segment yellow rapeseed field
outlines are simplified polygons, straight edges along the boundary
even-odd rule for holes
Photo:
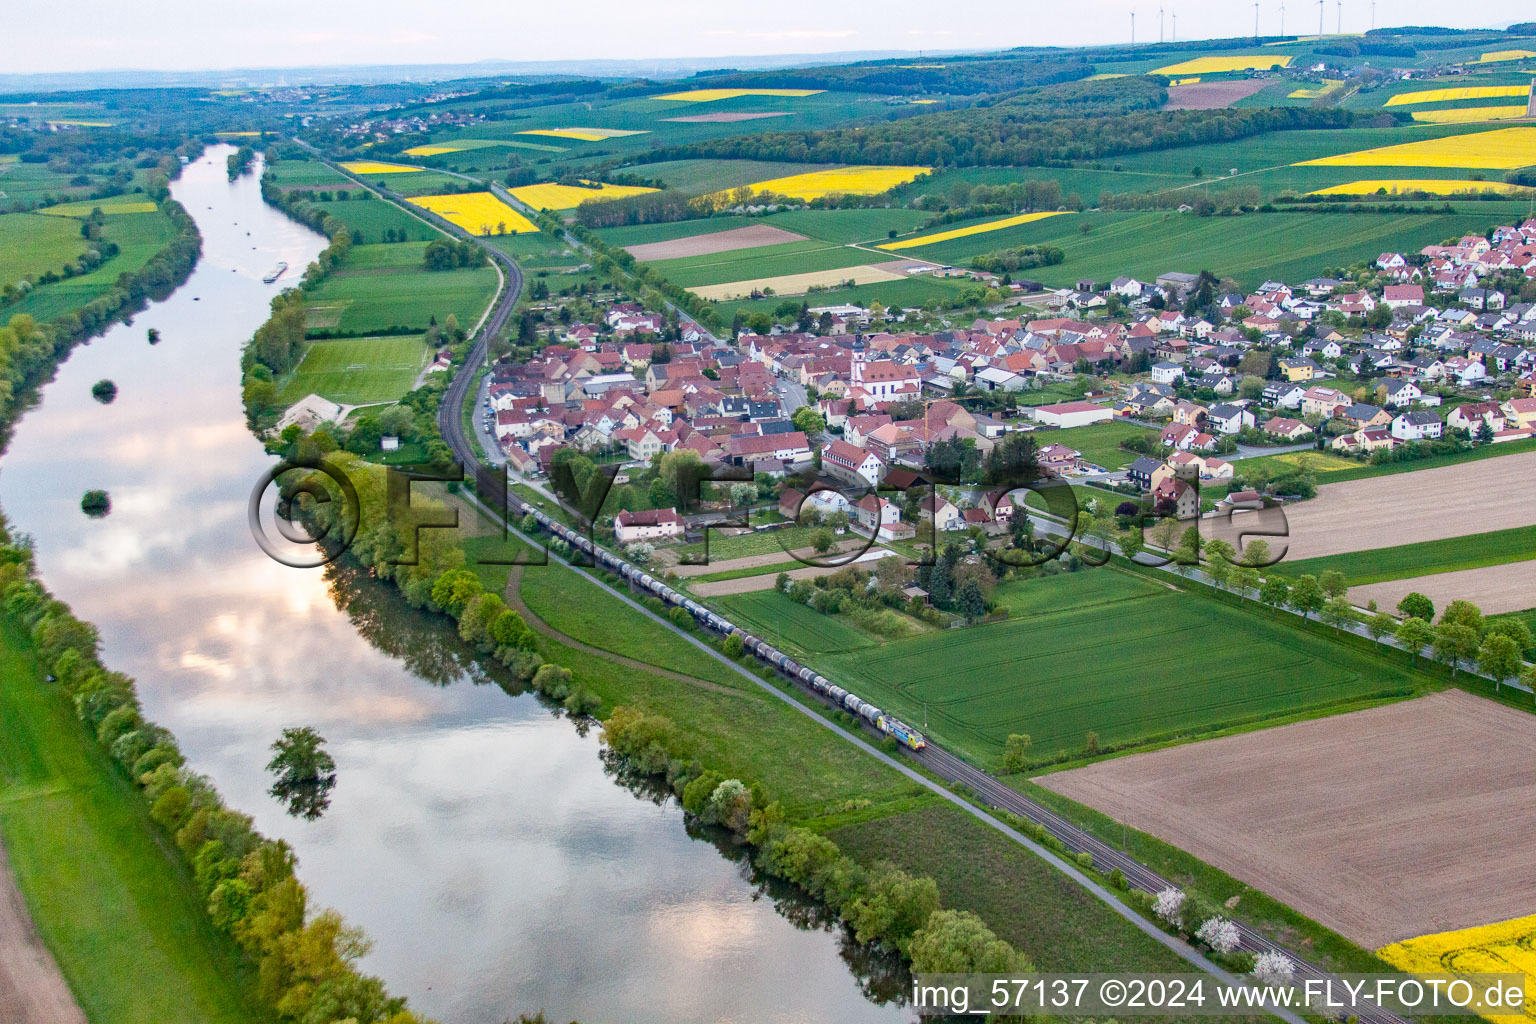
[[[105,128],[114,126],[115,122],[87,120],[63,119],[61,120],[52,120],[45,122],[50,125],[90,128]]]
[[[663,100],[695,102],[709,102],[746,96],[762,96],[796,98],[819,94],[825,91],[817,89],[700,89],[663,94],[652,98]]]
[[[538,230],[536,226],[516,210],[505,204],[490,192],[472,192],[459,194],[422,196],[409,199],[411,203],[436,214],[470,233],[481,235],[530,233]]]
[[[420,172],[423,168],[377,161],[355,161],[344,163],[340,166],[355,174],[373,174],[406,173]]]
[[[646,131],[582,127],[568,127],[565,128],[524,130],[515,133],[521,135],[537,135],[591,142],[646,133]]]
[[[1358,151],[1301,162],[1295,166],[1386,166],[1511,169],[1536,163],[1536,127],[1512,127]]]
[[[1309,193],[1313,195],[1374,195],[1384,188],[1389,195],[1401,193],[1425,193],[1437,195],[1450,195],[1474,192],[1493,192],[1506,195],[1524,195],[1536,191],[1532,188],[1504,182],[1449,179],[1372,179],[1361,180],[1320,189]]]
[[[565,210],[573,208],[585,201],[596,199],[609,200],[658,191],[654,188],[600,184],[593,188],[547,183],[511,188],[510,193],[520,201],[535,209]]]
[[[1484,53],[1476,63],[1494,63],[1519,60],[1536,57],[1536,51],[1521,49],[1507,50]]]
[[[1170,85],[1173,86],[1197,84],[1201,81],[1200,77],[1194,76],[1195,77],[1178,78],[1170,80]]]
[[[260,136],[263,132],[252,130],[247,131],[220,131],[213,133],[217,136],[222,137],[255,137]]]
[[[1251,70],[1268,70],[1289,65],[1293,58],[1289,55],[1277,56],[1263,55],[1259,56],[1217,56],[1196,58],[1156,69],[1149,73],[1173,76],[1229,73]]]
[[[876,247],[885,250],[899,250],[927,245],[967,236],[999,230],[1040,220],[1059,215],[1062,211],[1050,211],[1025,214],[962,228],[924,235],[911,239],[882,244]]]
[[[1413,111],[1412,116],[1416,122],[1441,124],[1454,123],[1467,123],[1490,120],[1522,118],[1527,112],[1527,107],[1523,105],[1507,105],[1503,106],[1485,106],[1424,111]]]
[[[1532,986],[1536,984],[1536,915],[1495,924],[1418,937],[1387,946],[1376,952],[1382,959],[1405,971],[1421,975],[1434,975],[1490,973],[1523,973],[1527,978],[1525,1012],[1521,1014],[1489,1014],[1486,1019],[1502,1024],[1530,1024],[1536,1017],[1536,1001],[1532,997]]]
[[[1401,93],[1390,98],[1386,103],[1386,107],[1466,100],[1504,98],[1526,96],[1529,90],[1526,86],[1516,85],[1514,86],[1493,86],[1459,87],[1423,90]]]
[[[437,144],[417,146],[403,151],[406,155],[419,156],[425,157],[464,151],[465,147],[444,143],[446,144]]]
[[[867,195],[880,193],[929,173],[929,168],[918,166],[890,166],[857,165],[840,168],[810,172],[758,182],[745,186],[756,193],[767,193],[806,200],[837,194]],[[732,190],[715,194],[728,196]]]

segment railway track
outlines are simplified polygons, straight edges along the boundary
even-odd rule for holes
[[[496,303],[476,333],[471,350],[446,389],[437,415],[442,438],[467,471],[472,469],[481,503],[496,511],[506,508],[505,477],[483,465],[463,427],[463,409],[479,368],[485,364],[490,340],[507,325],[525,281],[520,266],[503,252],[434,215],[410,205],[393,191],[362,182],[366,186],[455,236],[479,245],[503,270],[506,280]],[[969,788],[984,805],[1020,816],[1043,828],[1073,853],[1089,853],[1097,869],[1108,872],[1118,868],[1131,886],[1154,894],[1175,885],[1160,874],[1060,815],[930,741],[922,750],[899,749],[938,778]],[[1255,954],[1281,953],[1293,962],[1296,980],[1327,979],[1333,975],[1242,922],[1234,921],[1240,934],[1239,949]],[[1373,1005],[1357,1012],[1359,1024],[1410,1024],[1409,1019]],[[802,690],[826,704],[826,698],[797,679],[785,676]],[[506,202],[518,206],[510,195],[492,182],[491,190]],[[665,627],[677,630],[671,622],[652,616]],[[359,181],[343,169],[327,161],[333,168]]]

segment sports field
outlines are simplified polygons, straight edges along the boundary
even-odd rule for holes
[[[410,390],[425,363],[428,351],[420,336],[388,337],[324,340],[310,343],[301,362],[281,384],[278,400],[287,405],[313,392],[345,406],[396,401]]]
[[[1320,634],[1303,631],[1266,613],[1174,590],[1138,576],[1106,568],[1018,582],[1001,589],[1000,599],[1017,611],[1008,621],[891,641],[875,649],[812,659],[828,676],[910,721],[928,717],[933,736],[982,765],[994,766],[1009,733],[1029,734],[1038,758],[1078,752],[1091,730],[1103,745],[1121,747],[1215,730],[1343,701],[1411,690],[1413,681],[1405,670]]]
[[[1536,716],[1456,689],[1364,710],[1135,755],[1041,777],[1038,784],[1181,848],[1367,948],[1536,913],[1536,778],[1528,768],[1536,754]]]

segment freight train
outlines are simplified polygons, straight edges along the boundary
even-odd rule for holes
[[[720,635],[739,637],[745,650],[772,668],[830,700],[834,705],[861,718],[910,749],[921,750],[927,745],[921,733],[857,695],[835,684],[809,667],[801,665],[768,643],[667,585],[661,580],[604,548],[595,546],[589,538],[565,525],[535,506],[514,496],[509,496],[510,503],[523,515],[530,515],[547,532],[594,559],[599,566],[623,578],[632,586],[648,592],[669,605],[683,608],[702,626]]]

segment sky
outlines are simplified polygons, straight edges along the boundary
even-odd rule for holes
[[[815,53],[856,50],[951,50],[1127,42],[1134,10],[1138,42],[1157,40],[1159,0],[972,0],[961,7],[916,0],[775,0],[753,3],[712,0],[471,0],[437,4],[411,0],[148,0],[133,4],[85,0],[62,12],[17,0],[4,0],[0,12],[7,36],[5,72],[37,72],[124,69],[178,70],[353,64],[455,63],[482,60],[619,59]],[[1240,0],[1160,0],[1169,12],[1164,31],[1171,36],[1173,11],[1178,11],[1178,38],[1224,37],[1254,32],[1254,5]],[[1434,0],[1377,0],[1376,25],[1445,24],[1455,9]],[[1530,0],[1486,0],[1470,6],[1472,20],[1453,27],[1491,27],[1533,17]],[[1317,30],[1317,3],[1289,0],[1284,27],[1292,33]],[[1370,0],[1344,0],[1343,31],[1361,32],[1371,26]],[[1280,0],[1262,0],[1258,13],[1263,34],[1280,33]],[[1338,24],[1337,0],[1327,0],[1325,26],[1330,33]]]

